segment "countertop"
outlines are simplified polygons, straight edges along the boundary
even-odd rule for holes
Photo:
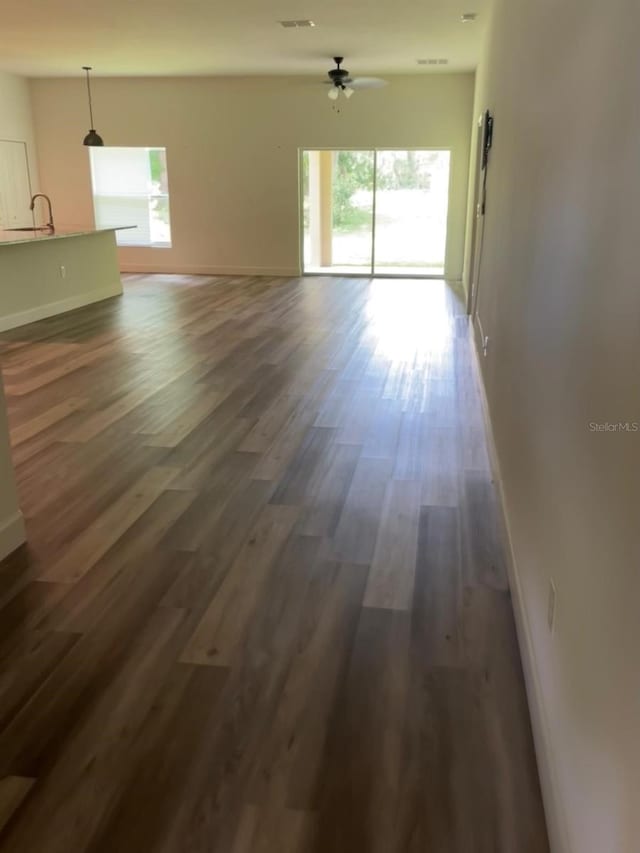
[[[137,227],[133,225],[108,228],[99,228],[83,226],[64,225],[62,226],[57,226],[53,232],[47,230],[33,231],[22,231],[0,230],[0,245],[9,245],[29,243],[71,237],[85,236],[98,233],[129,229]]]

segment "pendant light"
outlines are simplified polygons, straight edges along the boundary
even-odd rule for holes
[[[103,146],[104,144],[103,140],[93,127],[93,118],[91,93],[89,73],[93,68],[90,66],[83,66],[83,70],[86,72],[86,76],[90,122],[90,129],[83,141],[84,146]]]

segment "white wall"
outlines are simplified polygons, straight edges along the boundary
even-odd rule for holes
[[[26,142],[29,162],[32,192],[37,192],[39,187],[39,177],[29,84],[25,78],[0,71],[0,139]]]
[[[167,146],[173,245],[172,249],[126,248],[120,250],[121,266],[127,270],[203,272],[268,272],[294,274],[299,270],[298,149],[330,147],[401,147],[450,148],[452,152],[451,201],[449,219],[447,276],[458,280],[462,275],[473,83],[473,74],[393,76],[387,89],[359,92],[335,114],[322,84],[309,78],[210,78],[96,79],[93,87],[96,128],[110,146]],[[59,222],[89,224],[93,217],[88,156],[81,143],[87,128],[86,91],[82,79],[46,79],[31,81],[43,185],[52,193]]]
[[[578,853],[636,853],[640,840],[640,433],[591,432],[590,423],[640,422],[640,281],[638,260],[640,193],[640,53],[637,45],[640,5],[622,0],[601,3],[578,0],[498,0],[477,104],[495,113],[495,135],[488,176],[488,194],[478,313],[491,345],[482,365],[498,457],[515,565],[514,595],[519,612],[548,816],[555,851]],[[546,626],[549,579],[557,586],[557,620],[553,635]]]
[[[0,244],[0,332],[84,306],[122,293],[114,233],[110,230],[90,234],[42,239],[13,244]]]

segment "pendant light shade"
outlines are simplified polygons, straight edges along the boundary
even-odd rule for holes
[[[90,130],[84,138],[83,143],[86,146],[103,146],[104,144],[102,137],[93,129],[90,129]]]
[[[96,131],[93,126],[93,120],[92,103],[89,73],[93,68],[90,66],[83,66],[83,70],[86,72],[86,76],[88,100],[90,119],[90,129],[83,141],[84,146],[104,146],[104,142],[101,136]]]

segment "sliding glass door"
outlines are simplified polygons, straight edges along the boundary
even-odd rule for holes
[[[374,181],[374,151],[331,150],[303,151],[304,221],[304,271],[323,271],[370,274],[373,258],[372,254]]]
[[[428,276],[440,276],[444,273],[448,203],[450,155],[448,151],[406,150],[310,150],[302,152],[303,256],[304,272]]]
[[[449,151],[404,151],[388,150],[376,152],[376,179],[374,273],[440,275],[444,274],[448,204],[449,170]]]

